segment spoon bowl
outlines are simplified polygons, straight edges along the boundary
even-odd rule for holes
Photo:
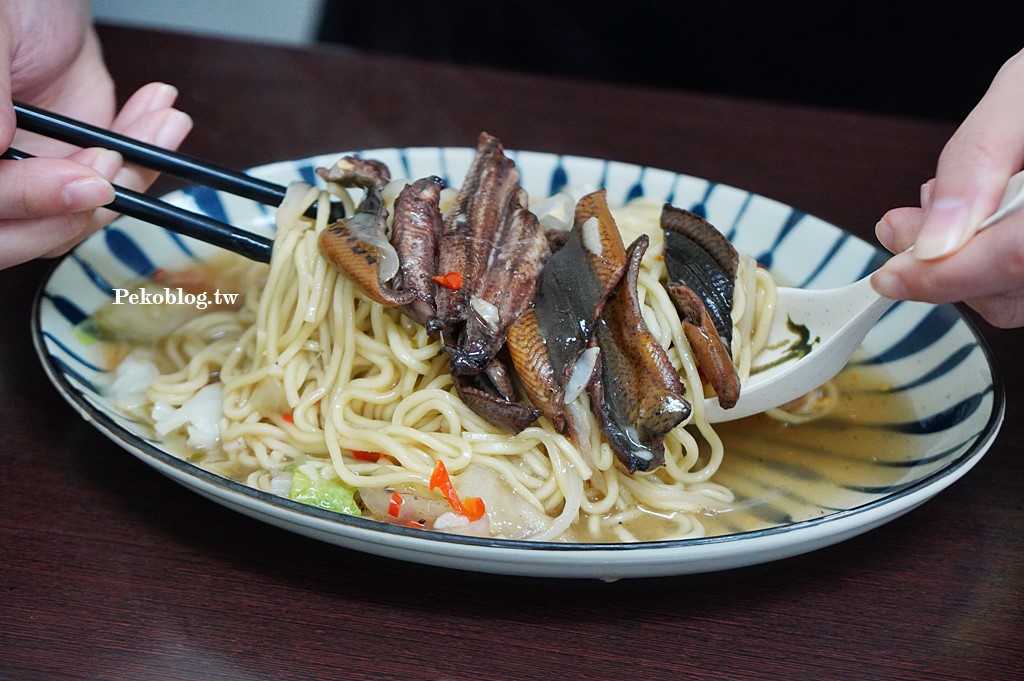
[[[756,357],[755,368],[761,368],[743,384],[738,402],[731,409],[723,409],[714,397],[707,399],[705,405],[708,421],[715,423],[743,418],[790,402],[821,386],[840,372],[876,322],[896,301],[879,295],[871,286],[869,276],[841,288],[816,290],[780,287],[767,347]]]
[[[788,403],[818,388],[836,376],[844,367],[878,320],[896,301],[880,295],[871,287],[870,276],[840,288],[816,290],[780,287],[766,347],[754,360],[755,371],[742,386],[739,399],[733,408],[723,409],[715,396],[705,400],[705,412],[709,422],[716,423],[744,418]],[[1024,205],[1024,170],[1009,179],[998,209],[977,228],[981,231]]]

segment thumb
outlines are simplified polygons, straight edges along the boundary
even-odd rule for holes
[[[929,260],[946,256],[956,251],[974,235],[980,223],[996,210],[1009,178],[1021,169],[1024,158],[1024,124],[1019,117],[1019,107],[1024,95],[1024,50],[1003,65],[986,94],[949,141],[940,156],[932,196],[914,246],[914,254],[918,259]]]

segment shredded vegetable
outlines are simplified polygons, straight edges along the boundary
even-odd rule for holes
[[[292,481],[289,496],[292,500],[312,506],[355,516],[361,515],[361,511],[355,499],[355,490],[338,480],[328,479],[321,479],[316,485],[309,476],[298,470],[292,472]]]

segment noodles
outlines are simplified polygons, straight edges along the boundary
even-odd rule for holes
[[[445,526],[449,529],[518,539],[588,542],[655,540],[703,535],[700,516],[728,507],[732,492],[712,481],[724,455],[722,442],[704,416],[701,379],[674,307],[661,282],[665,277],[657,204],[639,199],[613,211],[626,243],[645,232],[652,240],[641,267],[638,288],[644,319],[684,381],[694,411],[687,422],[671,431],[665,441],[666,465],[652,472],[627,474],[601,436],[584,391],[569,407],[574,422],[582,425],[575,444],[543,418],[517,435],[501,432],[467,407],[457,396],[440,340],[400,311],[372,302],[318,253],[317,238],[328,218],[321,209],[315,222],[301,215],[314,202],[327,207],[329,197],[299,182],[291,187],[278,213],[277,235],[271,265],[246,264],[244,303],[236,310],[210,311],[192,319],[154,345],[149,355],[161,371],[145,392],[148,406],[182,408],[213,380],[223,394],[219,441],[207,447],[189,447],[184,456],[208,469],[257,488],[286,496],[299,475],[313,487],[332,480],[364,496],[363,509],[393,493],[400,504],[439,499],[430,482],[438,461],[443,461],[460,496],[482,498],[487,508],[483,521]],[[742,379],[750,375],[752,359],[763,345],[775,294],[772,279],[747,258],[741,267],[734,305],[733,355]],[[420,517],[413,523],[431,527],[435,518]]]

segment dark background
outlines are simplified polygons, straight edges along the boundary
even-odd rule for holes
[[[1018,2],[979,5],[959,2],[935,3],[770,2],[635,0],[560,3],[556,0],[328,0],[319,38],[375,52],[667,88],[675,88],[959,122],[977,102],[1001,64],[1024,46],[1024,10]]]

